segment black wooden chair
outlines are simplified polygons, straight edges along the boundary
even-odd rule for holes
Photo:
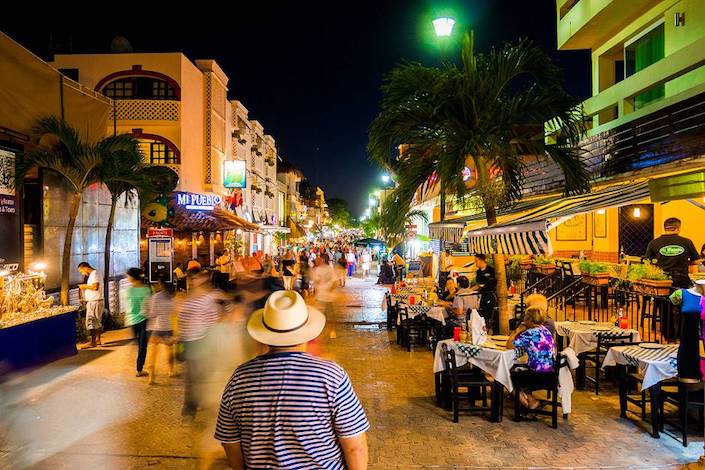
[[[399,338],[401,337],[401,345],[406,348],[410,352],[413,345],[423,346],[427,346],[428,331],[426,319],[425,315],[419,315],[414,318],[409,318],[407,307],[399,307],[398,309],[400,321],[397,329],[398,331],[397,341],[399,342]]]
[[[457,366],[455,355],[455,351],[451,349],[444,342],[441,345],[446,377],[448,381],[446,388],[453,413],[453,423],[459,422],[459,411],[471,411],[492,412],[492,403],[491,396],[488,405],[488,387],[490,390],[490,396],[493,384],[480,369],[473,367],[475,366],[459,368]],[[471,406],[461,409],[460,405],[462,400],[467,400]],[[479,400],[483,401],[481,407],[474,404]]]
[[[616,346],[622,346],[626,344],[633,344],[633,333],[627,333],[614,336],[608,336],[599,332],[597,335],[597,345],[595,349],[581,354],[581,362],[585,379],[595,385],[595,394],[599,395],[600,384],[602,372],[601,371],[601,365],[610,348]],[[586,373],[588,369],[594,370],[594,375],[591,376]]]
[[[677,422],[671,421],[667,422],[681,431],[681,441],[683,446],[687,448],[688,442],[688,433],[689,411],[692,409],[698,409],[701,424],[698,429],[702,430],[703,415],[705,408],[703,393],[704,393],[704,386],[703,382],[688,382],[679,380],[675,383],[670,383],[662,385],[660,406],[660,414],[661,418],[659,422],[661,431],[663,431],[665,419],[664,414],[664,403],[669,403],[677,407],[679,417]]]
[[[397,325],[398,309],[397,305],[392,305],[392,296],[388,291],[385,295],[385,300],[387,307],[387,329],[390,330],[394,329]]]
[[[530,413],[540,415],[552,417],[552,428],[556,429],[558,420],[558,408],[563,406],[558,400],[559,377],[560,371],[563,367],[568,367],[568,361],[564,354],[559,352],[556,357],[554,363],[554,371],[550,373],[538,373],[530,371],[526,365],[515,365],[512,370],[513,372],[521,370],[525,370],[524,374],[540,374],[541,378],[539,383],[534,384],[528,391],[546,390],[548,399],[539,399],[540,405],[538,409],[528,409],[521,404],[520,397],[520,387],[515,384],[515,408],[514,421],[521,421],[521,415]],[[563,412],[563,420],[567,419],[567,414]]]

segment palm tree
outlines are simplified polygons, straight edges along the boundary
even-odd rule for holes
[[[64,305],[68,304],[71,252],[74,229],[83,193],[87,187],[100,181],[99,169],[106,156],[123,153],[129,150],[124,139],[115,136],[106,138],[94,144],[84,142],[78,131],[65,120],[55,117],[46,117],[38,120],[33,129],[34,147],[17,159],[16,184],[20,188],[29,170],[36,166],[62,175],[73,192],[69,209],[69,215],[62,254],[60,302]]]
[[[415,192],[434,173],[440,178],[442,191],[460,206],[476,205],[484,212],[488,226],[496,225],[498,209],[510,206],[521,197],[526,163],[529,157],[544,157],[557,163],[565,174],[565,194],[579,193],[588,190],[588,175],[580,157],[578,144],[584,130],[584,117],[578,101],[562,90],[560,70],[544,52],[527,40],[504,45],[485,54],[474,54],[472,32],[466,34],[461,54],[462,67],[447,63],[439,68],[426,67],[416,63],[405,63],[395,68],[384,78],[381,111],[370,126],[368,151],[372,159],[396,172],[398,184],[385,203],[382,222],[385,227],[396,227],[409,209]],[[506,303],[506,282],[503,255],[493,254],[498,284],[497,293],[500,300],[500,328],[504,331],[508,326]],[[470,158],[476,170],[476,185],[469,193],[461,173]],[[390,153],[404,143],[398,159],[390,164]]]
[[[112,235],[117,204],[120,198],[124,195],[126,205],[134,201],[138,190],[146,192],[154,192],[153,184],[145,176],[146,165],[139,147],[139,142],[132,135],[122,134],[100,142],[98,146],[105,145],[113,147],[114,151],[105,152],[103,160],[99,168],[99,176],[101,181],[107,188],[110,193],[111,201],[111,208],[106,229],[104,259],[104,296],[108,312],[111,304],[107,301],[109,297],[109,288],[110,266]]]

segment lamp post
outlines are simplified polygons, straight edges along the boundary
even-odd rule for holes
[[[453,18],[447,17],[438,17],[432,21],[432,22],[436,36],[439,38],[441,51],[441,62],[445,62],[446,49],[448,40],[452,34],[453,28],[456,22]],[[445,185],[443,179],[440,180],[440,222],[445,220],[446,204]]]

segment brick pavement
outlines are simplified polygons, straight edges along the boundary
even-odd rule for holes
[[[348,372],[371,420],[370,444],[371,468],[381,469],[527,468],[679,468],[702,455],[703,440],[694,436],[687,450],[669,435],[657,440],[650,438],[643,423],[619,419],[616,394],[610,390],[598,398],[587,392],[575,392],[572,416],[553,431],[547,421],[515,423],[510,419],[511,403],[506,405],[504,422],[497,424],[488,422],[485,417],[461,415],[460,424],[451,423],[450,413],[436,407],[433,400],[432,353],[420,350],[409,353],[397,346],[392,335],[373,326],[385,319],[379,308],[384,290],[368,282],[353,279],[345,289],[329,329],[315,348],[321,355],[338,361]],[[125,344],[127,331],[111,333],[112,346],[81,352],[76,356],[24,373],[0,385],[0,468],[66,469],[81,468],[155,468],[174,469],[197,468],[201,437],[209,434],[207,420],[201,415],[193,425],[182,424],[179,414],[184,384],[180,378],[159,378],[157,386],[147,386],[144,380],[133,377],[133,347]],[[210,468],[225,468],[222,460],[215,462]],[[336,333],[333,340],[328,333],[334,328]]]

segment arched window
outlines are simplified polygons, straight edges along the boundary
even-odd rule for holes
[[[172,85],[166,81],[157,78],[136,76],[122,78],[112,81],[103,87],[102,92],[108,97],[116,100],[127,99],[168,100],[173,100],[178,99],[176,90]]]
[[[149,145],[150,164],[154,165],[175,164],[179,163],[177,156],[165,142],[153,141]]]

